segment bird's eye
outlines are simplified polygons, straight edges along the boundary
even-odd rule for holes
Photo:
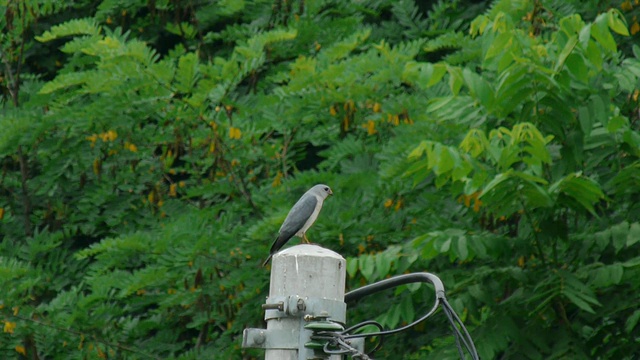
[[[329,187],[324,187],[324,191],[328,192],[329,191]]]

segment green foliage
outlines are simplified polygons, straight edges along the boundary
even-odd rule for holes
[[[290,206],[312,183],[328,183],[335,191],[309,235],[311,239],[348,257],[349,289],[400,273],[427,270],[442,277],[452,304],[471,331],[483,359],[630,359],[637,350],[640,225],[640,135],[637,131],[640,83],[640,50],[634,43],[640,33],[634,4],[608,2],[499,0],[495,1],[277,1],[248,0],[211,2],[141,1],[35,1],[9,2],[1,22],[0,209],[0,353],[3,358],[180,358],[259,358],[261,351],[239,349],[243,328],[263,326],[260,305],[267,293],[268,271],[258,268]],[[376,358],[436,359],[458,357],[446,319],[437,318],[386,340]],[[433,294],[428,287],[407,286],[349,309],[349,322],[375,318],[389,329],[413,321],[428,309]]]

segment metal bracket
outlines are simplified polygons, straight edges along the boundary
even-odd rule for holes
[[[243,330],[243,338],[242,347],[245,348],[280,349],[298,349],[299,345],[299,331],[296,329],[295,331],[287,330],[271,330],[252,328],[248,328]]]
[[[346,303],[342,301],[322,298],[302,298],[296,295],[286,296],[269,297],[262,306],[265,311],[265,320],[289,317],[302,317],[306,315],[319,315],[324,312],[330,315],[331,321],[336,321],[344,325],[346,321]]]

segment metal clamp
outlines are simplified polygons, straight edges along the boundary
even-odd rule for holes
[[[286,296],[268,297],[266,303],[261,306],[265,311],[265,320],[289,317],[301,317],[307,315],[314,315],[324,313],[331,314],[331,320],[344,324],[346,320],[345,316],[346,310],[346,303],[342,301],[329,299],[317,298],[308,298],[304,299],[296,295]]]

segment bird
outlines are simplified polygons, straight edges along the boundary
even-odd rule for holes
[[[316,220],[319,214],[325,199],[333,193],[329,186],[322,184],[317,184],[304,193],[301,197],[290,210],[281,226],[277,237],[272,245],[268,256],[261,266],[265,267],[273,255],[279,251],[293,236],[301,237],[303,242],[310,243],[306,236],[306,232],[313,224]]]

